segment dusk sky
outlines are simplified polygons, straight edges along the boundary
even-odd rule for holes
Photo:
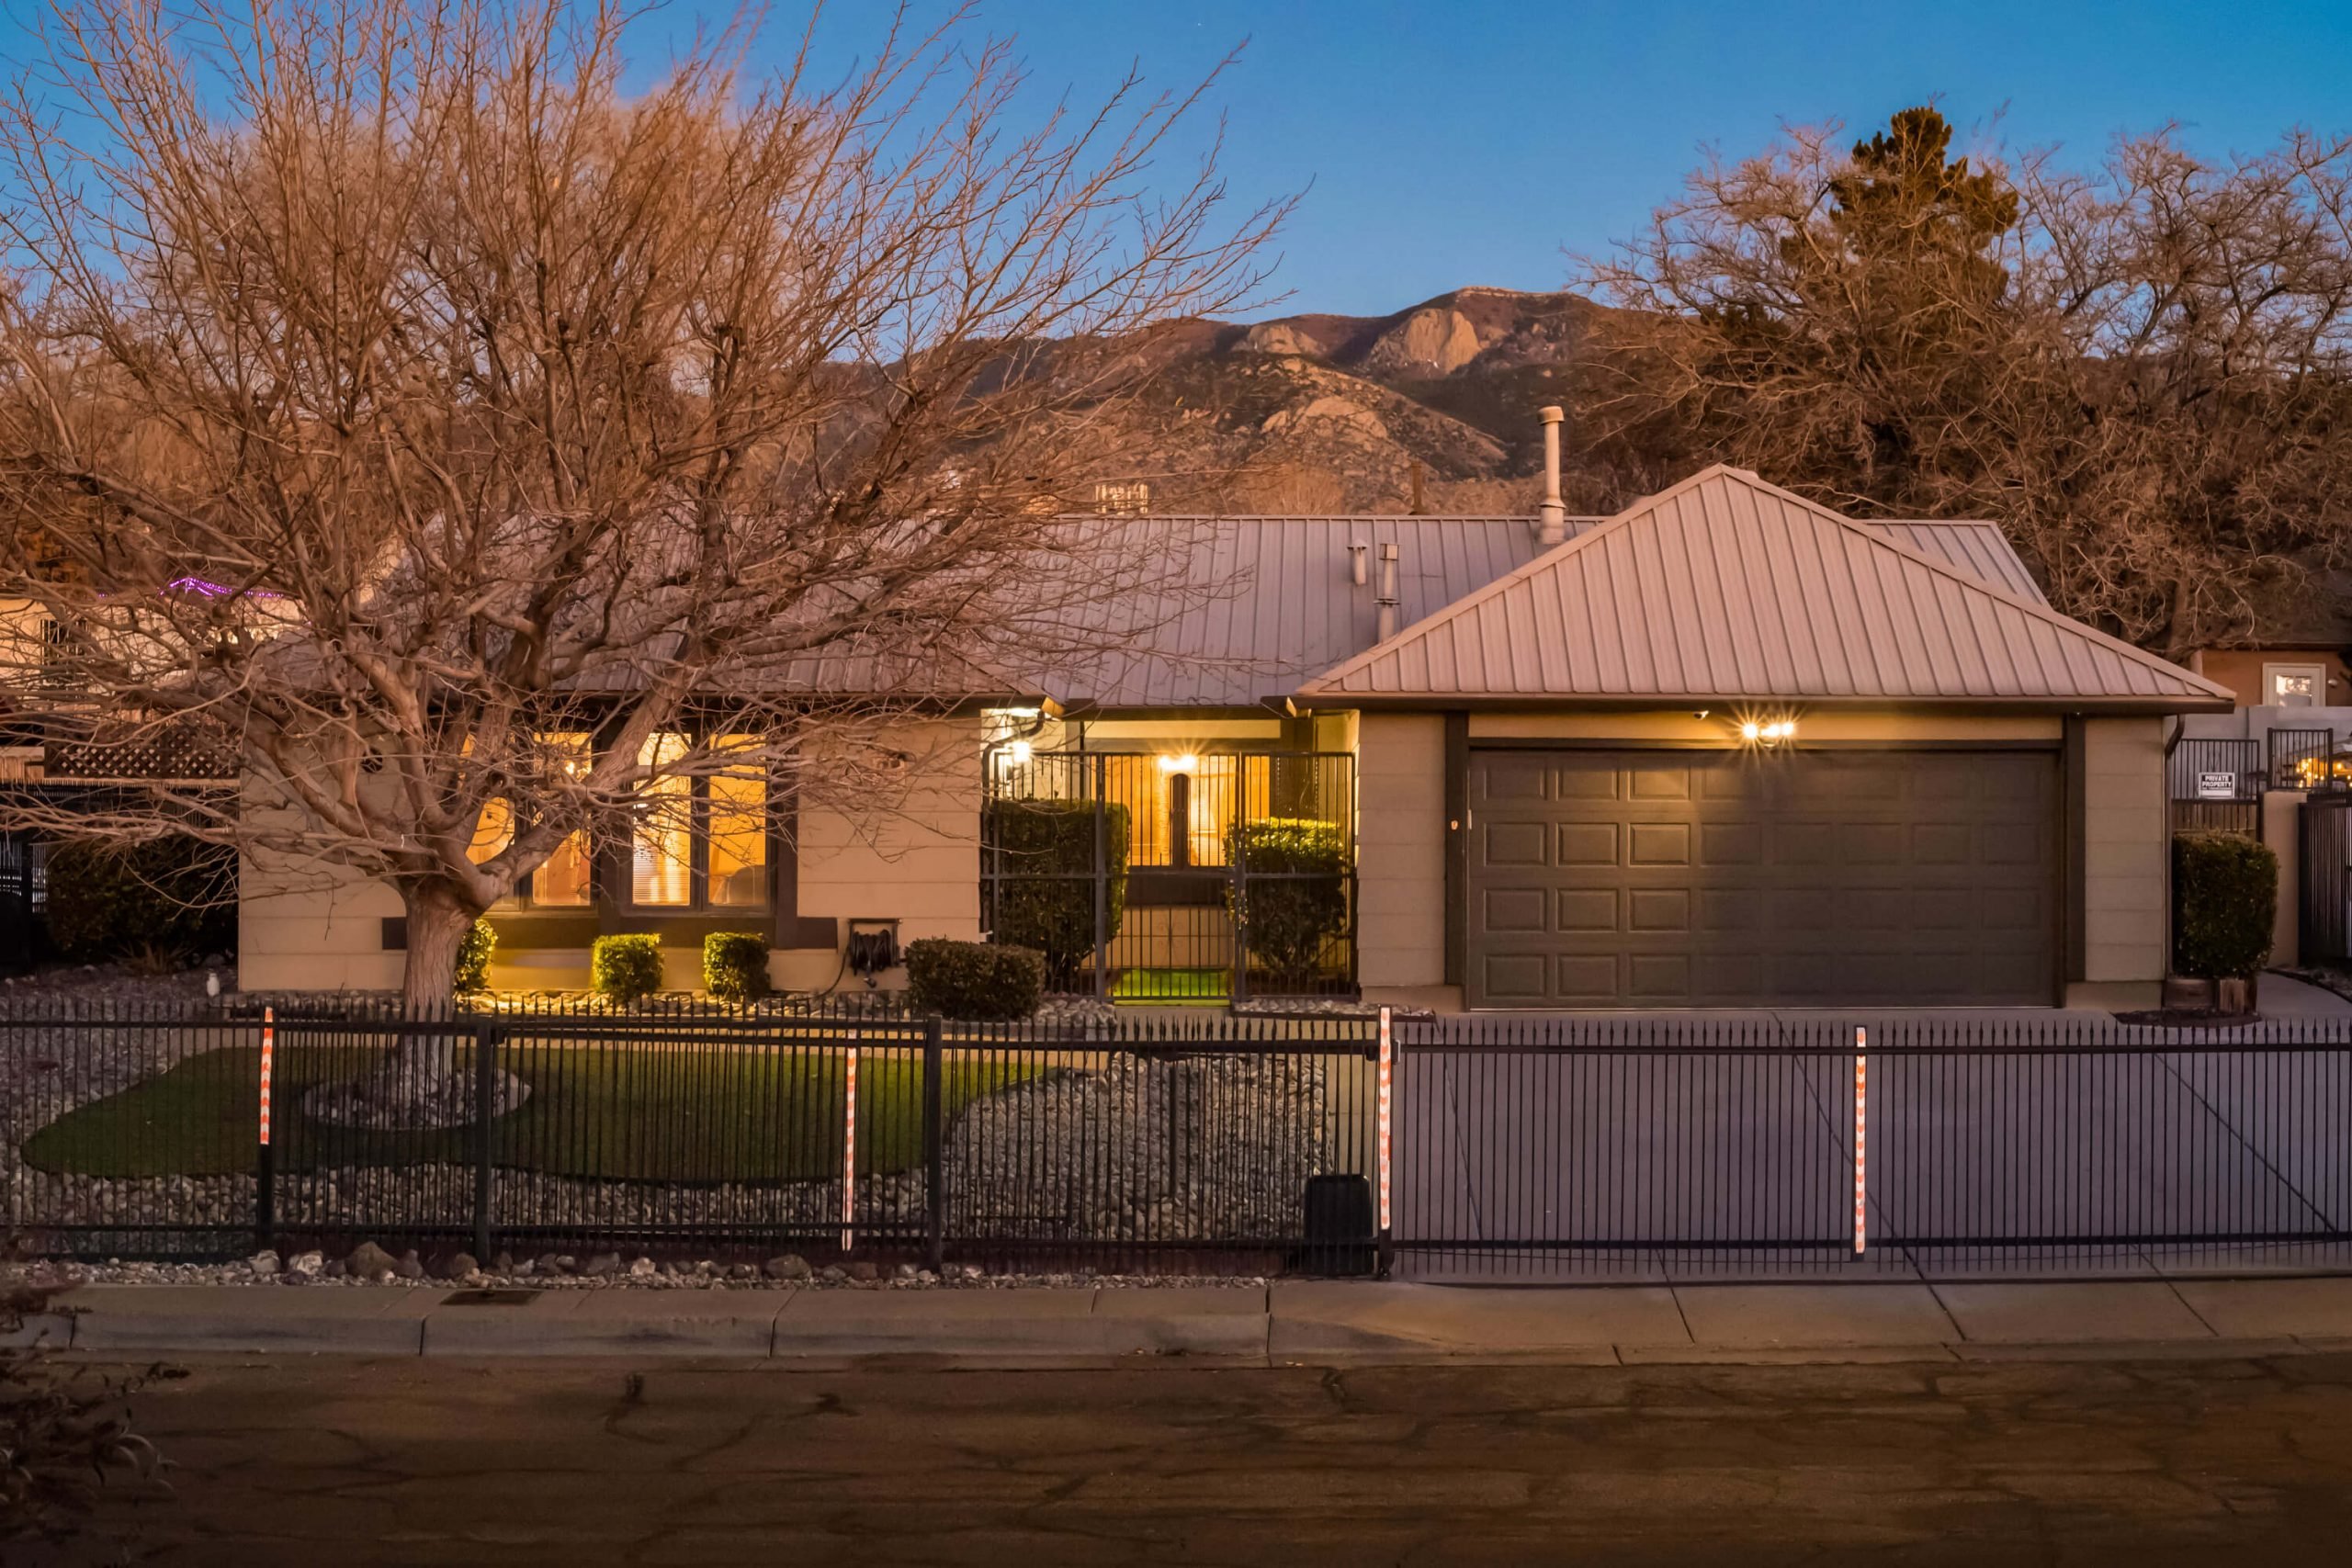
[[[1859,132],[1933,95],[1958,126],[2025,147],[2058,143],[2086,163],[2117,133],[2180,121],[2192,147],[2216,154],[2263,148],[2292,125],[2352,131],[2352,5],[1988,0],[1928,6],[1736,1],[1409,4],[1400,0],[1177,0],[1149,5],[1080,0],[995,0],[981,10],[985,27],[1016,35],[1039,92],[1098,96],[1135,60],[1157,85],[1188,84],[1244,39],[1249,47],[1217,94],[1228,123],[1227,171],[1237,197],[1306,192],[1282,248],[1283,310],[1385,313],[1462,283],[1548,289],[1565,281],[1567,250],[1594,251],[1632,230],[1713,143],[1733,155],[1761,148],[1781,124],[1839,118]],[[827,28],[841,44],[870,29],[882,6],[837,6]],[[797,14],[778,8],[780,32]]]

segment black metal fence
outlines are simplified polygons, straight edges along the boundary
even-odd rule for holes
[[[2267,774],[2262,742],[2251,739],[2184,739],[2176,743],[2168,755],[2166,772],[2171,830],[2205,830],[2259,833],[2261,794]]]
[[[2352,786],[2352,760],[2337,757],[2334,731],[2326,728],[2272,728],[2266,735],[2268,787],[2282,790],[2341,790]]]
[[[2207,1256],[2352,1268],[2352,1029],[2320,1021],[2165,1032],[2077,1020],[1470,1019],[1396,1021],[1385,1040],[1370,1017],[973,1026],[922,1019],[706,1009],[401,1016],[364,1008],[264,1021],[248,1011],[74,1011],[0,1018],[0,1189],[18,1247],[67,1256],[233,1257],[263,1246],[345,1247],[364,1238],[444,1254],[624,1251],[753,1258],[773,1253],[1034,1267],[1393,1273],[1419,1279],[1583,1272],[2134,1266]]]
[[[1004,749],[989,755],[981,844],[981,919],[991,939],[1042,948],[1052,990],[1132,1003],[1223,1002],[1260,998],[1344,997],[1355,994],[1354,756],[1342,752],[1037,752]],[[1042,832],[1037,809],[1061,808],[1063,832]]]

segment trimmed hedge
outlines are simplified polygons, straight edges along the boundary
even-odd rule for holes
[[[1000,944],[1035,950],[1043,958],[1046,984],[1055,990],[1074,990],[1095,948],[1095,803],[1071,800],[1004,800],[989,802],[983,808],[983,872],[995,874],[991,937]],[[1116,939],[1124,919],[1130,841],[1130,813],[1122,804],[1102,806],[1107,881],[1105,944]]]
[[[1328,942],[1347,929],[1348,907],[1346,837],[1339,824],[1318,819],[1268,818],[1242,823],[1232,835],[1233,851],[1247,875],[1239,888],[1227,891],[1228,912],[1245,928],[1248,952],[1272,978],[1295,985],[1311,978],[1320,965]]]
[[[453,990],[459,995],[479,993],[488,989],[488,968],[496,948],[496,934],[486,919],[477,919],[470,926],[459,947],[454,970]]]
[[[1044,993],[1047,964],[1044,954],[1029,948],[930,938],[910,942],[905,951],[910,1001],[917,1010],[967,1021],[1006,1021],[1028,1018],[1035,1011]]]
[[[662,989],[663,971],[658,934],[616,934],[596,937],[592,945],[592,986],[599,995],[616,1003],[634,1003]]]
[[[52,847],[48,859],[46,909],[49,939],[61,956],[76,962],[97,963],[148,953],[186,958],[209,951],[233,951],[237,936],[235,851],[179,836],[125,844],[96,841],[64,842]]]
[[[750,931],[722,931],[707,934],[703,946],[703,974],[705,989],[715,998],[731,1002],[748,1001],[764,996],[768,989],[769,941],[761,933]]]
[[[2273,850],[2257,840],[2233,833],[2182,833],[2174,838],[2175,968],[2179,975],[2204,979],[2237,978],[2257,975],[2269,959],[2274,936],[2278,886],[2278,859]]]

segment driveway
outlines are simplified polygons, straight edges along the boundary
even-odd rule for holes
[[[1777,1266],[1877,1274],[2352,1265],[2352,1003],[2278,975],[2263,981],[2269,1028],[2201,1032],[2120,1029],[2107,1014],[1918,1012],[1879,1017],[1791,1012],[1458,1021],[1443,1028],[1444,1047],[1406,1052],[1396,1073],[1394,1218],[1401,1276],[1426,1279],[1751,1272]],[[1853,1258],[1854,1023],[1868,1025],[1868,1249]]]

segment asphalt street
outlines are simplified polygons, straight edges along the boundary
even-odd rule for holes
[[[1958,1365],[1488,1366],[1331,1370],[791,1372],[761,1367],[301,1359],[194,1364],[139,1397],[140,1422],[171,1459],[170,1495],[129,1483],[110,1488],[100,1524],[137,1562],[178,1564],[710,1563],[1321,1564],[1588,1562],[1650,1564],[2340,1562],[2352,1517],[2352,1354],[2278,1358]]]

